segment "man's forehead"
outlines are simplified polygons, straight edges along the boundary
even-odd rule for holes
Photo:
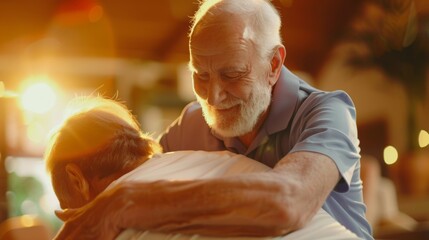
[[[201,38],[207,38],[218,39],[229,38],[233,39],[235,38],[239,39],[245,37],[245,30],[247,25],[242,17],[229,13],[223,13],[219,15],[211,15],[203,17],[196,25],[192,32],[190,41],[192,42]]]
[[[242,36],[249,33],[240,28],[240,31],[236,31],[232,28],[217,28],[206,28],[202,31],[195,35],[190,39],[190,49],[191,57],[199,57],[209,56],[224,55],[245,54],[251,50],[251,40]]]
[[[206,61],[208,56],[219,67],[227,66],[228,67],[234,66],[246,60],[253,51],[251,41],[249,38],[251,36],[250,31],[242,19],[235,16],[229,16],[227,13],[223,18],[216,17],[205,19],[198,23],[193,32],[190,38],[190,45],[191,67],[200,65],[202,61]]]
[[[220,41],[207,42],[200,44],[195,44],[190,47],[191,57],[192,58],[215,57],[222,57],[226,55],[230,57],[242,57],[250,54],[251,50],[251,44],[246,41],[237,40],[232,42]]]
[[[235,25],[225,22],[222,23],[205,25],[196,28],[193,34],[190,39],[190,46],[201,44],[208,41],[216,42],[221,41],[223,42],[236,41],[243,38],[244,28],[239,25]]]
[[[203,67],[209,65],[213,67],[215,66],[218,68],[234,68],[238,66],[247,65],[251,58],[252,51],[247,47],[243,45],[240,47],[236,45],[229,48],[206,49],[191,51],[191,55],[190,61],[191,67]]]
[[[211,71],[222,72],[243,71],[249,68],[250,64],[248,61],[234,61],[216,62],[216,64],[210,64],[205,62],[201,64],[197,61],[192,62],[192,60],[189,65],[190,65],[190,70],[193,72],[209,72]]]

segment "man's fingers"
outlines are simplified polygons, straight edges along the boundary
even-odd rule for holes
[[[55,210],[55,214],[60,220],[65,221],[69,220],[74,214],[74,211],[72,210],[67,209],[65,210]]]

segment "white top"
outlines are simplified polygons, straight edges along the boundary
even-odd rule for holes
[[[198,179],[220,177],[257,172],[269,171],[271,169],[256,161],[250,159],[242,155],[235,154],[227,151],[210,152],[198,151],[180,151],[161,154],[156,155],[134,170],[126,174],[111,184],[113,186],[119,182],[130,181],[180,180]],[[284,236],[274,237],[227,237],[221,238],[195,235],[171,234],[157,233],[132,229],[124,230],[117,238],[117,240],[133,239],[140,240],[212,240],[219,239],[242,240],[246,239],[263,240],[286,240],[291,239],[295,240],[318,239],[334,240],[337,239],[359,239],[358,237],[336,221],[327,213],[322,208],[312,220],[304,228]]]

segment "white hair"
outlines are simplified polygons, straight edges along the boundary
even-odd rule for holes
[[[208,16],[218,16],[226,13],[238,16],[246,23],[246,27],[244,30],[244,37],[249,39],[256,45],[261,57],[270,57],[275,47],[282,44],[280,31],[281,25],[281,21],[279,13],[269,0],[206,0],[201,2],[200,6],[193,18],[189,36],[191,38],[196,27],[200,24],[207,24],[211,21],[217,21],[206,17]]]
[[[83,174],[87,179],[91,179],[95,177],[105,177],[116,173],[129,171],[141,163],[140,159],[149,157],[156,153],[161,152],[161,146],[148,135],[141,132],[137,121],[129,110],[122,104],[114,100],[97,97],[81,97],[73,100],[68,109],[68,115],[64,121],[58,128],[53,131],[49,142],[46,148],[44,158],[47,170],[50,174],[53,187],[62,207],[65,206],[70,206],[73,201],[72,196],[72,188],[66,173],[66,166],[70,163],[76,164],[81,169]]]

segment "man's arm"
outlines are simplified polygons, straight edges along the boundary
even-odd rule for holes
[[[102,194],[85,207],[58,215],[64,218],[68,218],[56,239],[110,239],[117,235],[124,228],[136,228],[163,231],[221,236],[234,236],[238,235],[255,236],[266,236],[281,235],[300,228],[311,219],[320,208],[339,179],[339,173],[333,161],[324,155],[307,152],[297,152],[288,155],[278,163],[272,171],[263,173],[244,174],[231,177],[213,179],[186,181],[160,181],[149,183],[124,183]]]

